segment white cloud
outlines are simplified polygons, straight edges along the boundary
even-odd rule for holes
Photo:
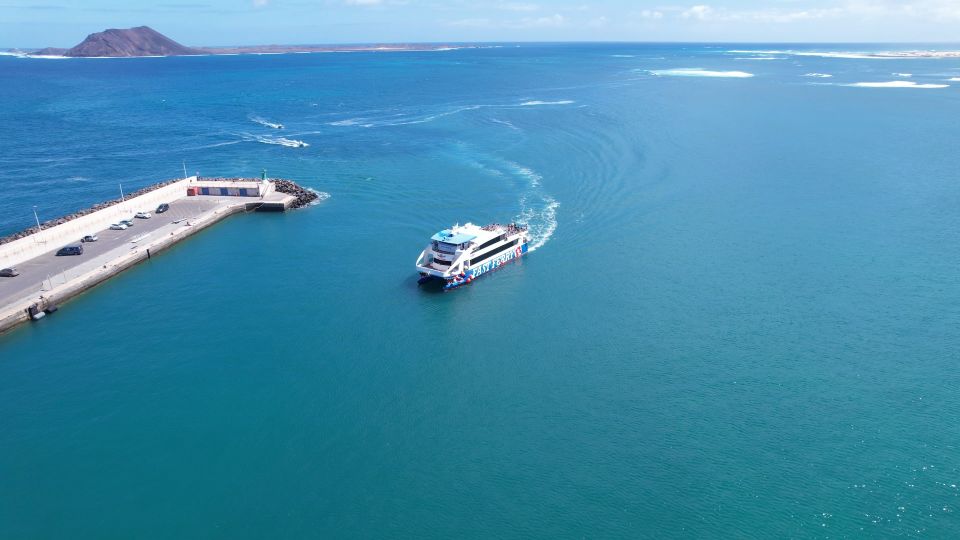
[[[662,19],[664,16],[664,12],[657,10],[653,10],[645,9],[639,12],[639,16],[644,19]]]
[[[498,8],[504,10],[508,11],[525,12],[531,12],[539,10],[539,6],[537,4],[527,3],[509,3],[502,3],[497,5]]]
[[[695,5],[681,12],[681,17],[687,19],[706,20],[712,17],[714,12],[713,8],[707,5]]]
[[[846,18],[856,20],[884,18],[909,18],[941,22],[950,21],[960,21],[960,0],[916,0],[912,2],[904,2],[892,0],[851,0],[831,8],[809,7],[800,7],[789,9],[776,7],[757,9],[732,9],[702,4],[694,5],[680,10],[680,16],[684,19],[699,21],[750,21],[766,23],[784,23],[831,18]]]

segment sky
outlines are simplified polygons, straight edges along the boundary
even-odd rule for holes
[[[238,45],[417,42],[622,41],[781,42],[960,42],[960,0],[610,0],[160,0],[153,2],[133,0],[0,0],[0,47],[70,47],[80,42],[87,34],[105,29],[148,25],[185,45]]]

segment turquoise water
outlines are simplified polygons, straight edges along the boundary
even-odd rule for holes
[[[34,204],[43,220],[78,208],[178,174],[257,175],[263,169],[331,195],[303,212],[235,216],[66,305],[58,314],[0,337],[0,538],[522,537],[954,537],[960,534],[960,398],[956,365],[960,331],[960,218],[960,82],[960,60],[885,60],[812,56],[726,52],[768,45],[543,45],[433,52],[46,61],[0,57],[0,158],[5,196],[0,199],[0,234],[30,226]],[[517,218],[530,222],[537,249],[522,260],[450,294],[419,290],[412,264],[430,235],[455,222],[503,222]],[[945,88],[866,88],[847,84],[898,80],[951,85]],[[753,77],[696,77],[678,68],[750,73]],[[307,149],[275,145],[277,136],[306,141]],[[285,124],[281,132],[258,124],[254,118]]]

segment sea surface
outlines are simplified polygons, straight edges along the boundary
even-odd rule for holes
[[[0,236],[31,226],[34,207],[47,220],[150,184],[188,174],[287,177],[330,196],[304,211],[234,216],[75,300],[51,317],[0,336],[0,538],[41,538],[957,538],[960,527],[960,78],[960,59],[878,59],[843,53],[904,47],[887,45],[522,44],[439,51],[121,59],[29,59],[0,56]],[[418,288],[413,263],[433,232],[456,223],[528,222],[536,248],[526,257],[453,293]]]

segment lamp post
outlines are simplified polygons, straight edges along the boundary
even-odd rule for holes
[[[35,204],[33,207],[33,211],[35,216],[35,220],[36,220],[38,232],[40,232],[41,228],[38,216],[36,211],[37,207]]]
[[[122,183],[118,183],[120,189],[121,199],[122,202],[125,202],[124,194],[122,188]]]

